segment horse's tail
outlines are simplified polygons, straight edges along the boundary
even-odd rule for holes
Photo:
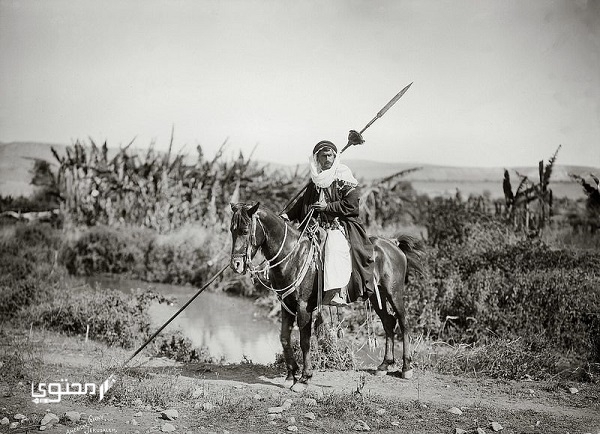
[[[405,283],[407,283],[409,274],[416,275],[422,277],[424,273],[423,257],[425,253],[424,243],[422,241],[415,237],[408,235],[401,234],[396,237],[394,241],[398,247],[405,255],[407,259],[407,271],[405,275]]]

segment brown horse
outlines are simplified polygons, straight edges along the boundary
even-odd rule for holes
[[[268,262],[259,271],[268,273],[268,283],[277,292],[282,303],[282,324],[280,337],[287,369],[286,384],[295,385],[298,365],[294,358],[290,338],[295,318],[300,331],[300,344],[303,355],[303,371],[298,383],[305,386],[312,375],[310,352],[310,342],[312,326],[312,312],[316,306],[317,294],[317,266],[314,260],[315,243],[275,213],[259,207],[258,203],[253,206],[245,204],[231,204],[233,214],[230,229],[232,236],[231,268],[240,275],[249,269],[258,276],[250,261],[259,249]],[[377,373],[385,374],[389,366],[394,363],[394,340],[396,323],[400,326],[403,343],[403,355],[402,378],[412,378],[410,343],[403,298],[408,269],[422,274],[420,257],[423,252],[420,241],[408,236],[401,236],[393,241],[378,237],[371,237],[374,247],[375,270],[374,277],[381,301],[381,307],[376,294],[371,297],[371,302],[383,325],[387,337],[383,362],[377,368]],[[388,312],[388,302],[392,311]]]

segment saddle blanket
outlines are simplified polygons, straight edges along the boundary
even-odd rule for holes
[[[352,270],[350,251],[350,246],[344,234],[341,229],[328,229],[324,249],[324,291],[345,287],[349,283]]]

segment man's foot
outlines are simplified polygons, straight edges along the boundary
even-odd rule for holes
[[[328,304],[328,305],[333,306],[337,306],[339,307],[346,306],[349,304],[338,294],[336,294],[330,301]]]

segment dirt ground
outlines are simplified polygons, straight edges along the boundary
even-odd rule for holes
[[[139,357],[136,368],[124,374],[114,387],[120,394],[101,403],[91,399],[65,397],[57,404],[36,404],[31,401],[31,384],[8,384],[4,379],[0,380],[0,419],[6,417],[11,423],[19,413],[29,418],[18,426],[0,425],[2,434],[39,431],[41,417],[50,412],[60,417],[60,422],[44,430],[51,433],[135,433],[166,432],[170,423],[177,433],[281,433],[285,432],[324,433],[366,431],[381,432],[438,433],[470,433],[493,432],[501,426],[501,433],[600,433],[600,385],[590,383],[565,383],[557,381],[500,381],[487,378],[460,378],[416,370],[412,380],[403,380],[396,372],[376,377],[372,370],[348,371],[316,371],[308,388],[303,393],[294,393],[283,385],[283,372],[274,367],[249,363],[235,365],[181,364],[161,359],[146,359]],[[91,370],[99,373],[106,366],[126,359],[130,353],[96,344],[83,344],[80,339],[46,335],[40,369],[51,380],[88,378]],[[165,408],[153,402],[153,395],[170,394],[174,398]],[[178,417],[170,422],[160,415],[166,408],[178,410]],[[80,413],[80,422],[67,421],[63,416],[68,410]],[[449,413],[452,407],[459,409],[461,414]]]

